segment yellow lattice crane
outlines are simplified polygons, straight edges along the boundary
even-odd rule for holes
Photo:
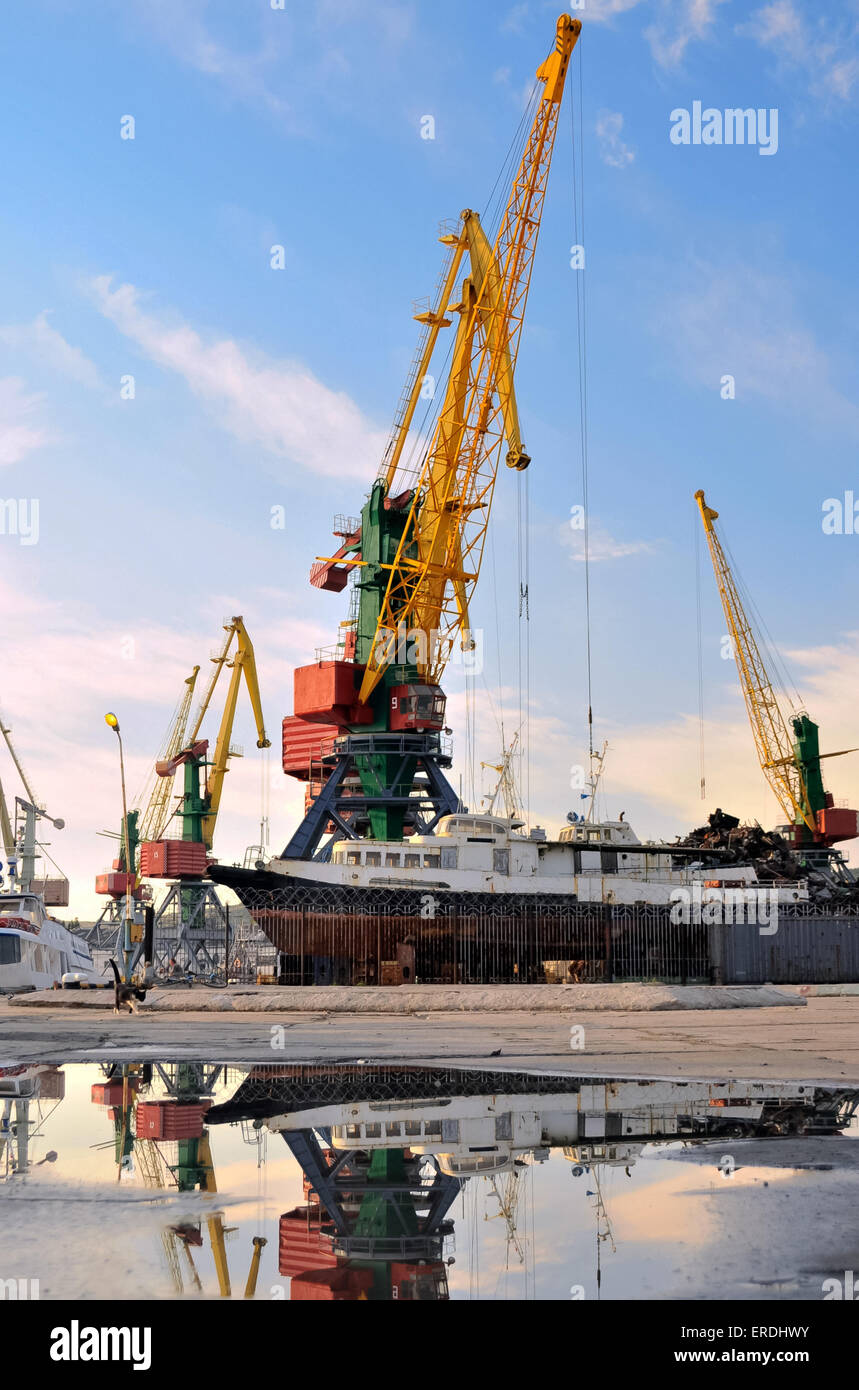
[[[138,823],[138,835],[141,840],[160,840],[173,813],[171,803],[172,781],[157,775],[153,770],[148,797],[144,794],[140,800],[147,802]],[[186,679],[184,692],[171,719],[157,762],[170,761],[180,753],[186,742],[186,732],[193,696],[200,667],[195,665],[190,676]]]
[[[156,764],[156,771],[170,788],[174,773],[180,764],[185,764],[185,793],[182,810],[184,839],[203,842],[209,851],[212,847],[217,817],[230,758],[241,753],[230,743],[241,681],[245,681],[256,724],[258,749],[271,747],[265,728],[253,645],[240,615],[224,621],[225,639],[220,650],[212,659],[214,668],[205,693],[196,712],[190,736],[174,756]],[[212,762],[206,763],[207,741],[199,738],[204,719],[212,700],[220,675],[224,669],[229,669],[231,674]],[[205,793],[200,791],[200,772],[204,767],[207,773]]]
[[[719,513],[707,505],[703,489],[694,494],[699,508],[736,661],[740,683],[761,767],[789,823],[799,828],[799,841],[810,839],[828,845],[857,835],[857,812],[834,806],[833,799],[824,789],[820,767],[821,757],[841,756],[856,749],[821,755],[818,742],[818,727],[803,711],[792,717],[792,735],[779,702],[729,564],[715,528]]]
[[[462,300],[453,307],[448,304],[458,262],[455,254],[432,320],[440,322],[450,307],[461,316],[445,395],[430,447],[416,484],[407,478],[412,495],[407,518],[392,564],[359,694],[359,703],[367,704],[387,665],[385,635],[402,625],[427,635],[426,659],[415,664],[429,685],[438,685],[453,639],[469,626],[469,601],[479,575],[501,448],[506,434],[508,466],[523,470],[530,461],[522,446],[512,387],[542,210],[569,61],[581,30],[581,22],[563,14],[558,20],[554,48],[536,74],[543,88],[528,140],[494,246],[490,247],[474,212],[463,212],[456,248],[469,251],[474,272],[465,283]],[[385,466],[386,493],[390,498],[401,490],[397,481],[400,439]]]
[[[318,652],[316,662],[294,671],[294,714],[284,725],[284,771],[312,782],[307,725],[329,726],[318,738],[318,762],[325,774],[322,788],[284,851],[284,858],[313,857],[329,823],[368,830],[374,840],[400,839],[407,823],[428,827],[461,804],[441,771],[451,761],[439,737],[445,726],[446,700],[439,681],[457,643],[464,653],[477,647],[470,625],[470,607],[480,571],[499,463],[505,441],[507,466],[523,471],[531,461],[523,444],[514,389],[514,376],[562,99],[571,57],[581,32],[581,22],[564,13],[557,21],[553,49],[536,72],[533,120],[523,119],[521,155],[512,155],[516,176],[492,244],[476,212],[467,208],[440,238],[448,253],[431,306],[416,316],[423,328],[380,469],[358,519],[338,515],[334,532],[343,542],[336,555],[317,558],[309,576],[315,588],[340,593],[354,576],[350,614],[334,652]],[[428,373],[441,329],[458,322],[448,370],[440,386]],[[434,427],[413,429],[420,400],[431,400],[427,415],[437,411]],[[329,747],[331,728],[339,735]]]

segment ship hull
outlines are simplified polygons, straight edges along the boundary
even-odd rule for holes
[[[637,903],[633,906],[579,901],[573,894],[464,892],[425,885],[411,889],[346,886],[269,871],[211,866],[211,878],[233,891],[281,955],[280,979],[287,984],[360,984],[534,982],[596,982],[620,978],[662,978],[705,981],[710,978],[706,927],[672,925],[668,904]]]

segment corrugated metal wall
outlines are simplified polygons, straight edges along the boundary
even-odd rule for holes
[[[710,951],[716,982],[728,984],[787,983],[834,983],[859,982],[859,912],[855,909],[800,908],[780,911],[776,931],[770,935],[762,934],[758,926],[743,924],[710,927]]]

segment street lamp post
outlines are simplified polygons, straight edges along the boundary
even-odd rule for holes
[[[131,862],[123,749],[119,723],[115,714],[109,712],[105,716],[105,722],[113,729],[117,736],[119,748],[122,796],[123,830],[126,878],[125,915],[122,944],[122,974],[124,982],[130,980],[133,945],[131,933],[132,919],[132,900],[131,885],[134,868]]]

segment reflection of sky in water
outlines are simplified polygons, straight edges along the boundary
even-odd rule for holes
[[[448,1268],[450,1295],[456,1299],[569,1299],[572,1286],[582,1286],[586,1300],[596,1298],[599,1260],[602,1299],[819,1297],[822,1279],[859,1266],[856,1217],[859,1177],[855,1119],[844,1136],[720,1141],[688,1148],[679,1143],[647,1144],[629,1170],[605,1164],[576,1175],[575,1164],[556,1147],[546,1161],[519,1168],[514,1241],[488,1179],[466,1181],[448,1214],[455,1224],[454,1264]],[[65,1100],[40,1102],[46,1118],[29,1150],[32,1164],[53,1149],[58,1159],[0,1183],[3,1238],[1,1278],[39,1278],[42,1297],[174,1297],[162,1235],[166,1224],[200,1223],[204,1243],[189,1247],[205,1296],[218,1296],[217,1272],[206,1220],[215,1211],[223,1211],[233,1297],[241,1297],[251,1260],[253,1236],[264,1236],[256,1298],[289,1297],[289,1280],[278,1274],[278,1217],[304,1202],[301,1170],[280,1136],[261,1129],[255,1143],[250,1125],[213,1125],[208,1132],[218,1191],[212,1194],[148,1188],[137,1155],[134,1173],[117,1179],[113,1123],[109,1109],[92,1103],[91,1086],[105,1079],[99,1066],[65,1066]],[[219,1104],[234,1096],[245,1069],[231,1069],[212,1097]],[[192,1288],[186,1249],[179,1242],[177,1257],[186,1291]],[[737,1165],[729,1178],[719,1170],[724,1154]]]

